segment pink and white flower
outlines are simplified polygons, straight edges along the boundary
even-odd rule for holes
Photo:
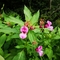
[[[38,46],[38,48],[36,48],[36,52],[38,52],[39,56],[43,56],[42,46]]]
[[[28,36],[26,34],[22,33],[20,33],[19,36],[21,39],[24,39]]]
[[[39,56],[43,56],[43,51],[39,51]]]
[[[38,48],[36,48],[37,53],[38,52],[42,50],[42,46],[38,46]]]
[[[51,32],[53,30],[53,26],[49,26],[48,28]]]
[[[28,32],[28,27],[24,26],[22,26],[20,30],[21,32],[26,33]]]
[[[47,23],[48,24],[45,24],[44,28],[48,28],[51,32],[53,30],[53,26],[51,26],[52,24],[52,22],[48,20]]]
[[[52,22],[48,20],[47,23],[50,27],[52,24]]]

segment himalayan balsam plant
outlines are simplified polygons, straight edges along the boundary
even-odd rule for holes
[[[0,60],[59,60],[59,55],[60,57],[59,51],[60,53],[60,46],[59,48],[60,42],[59,44],[60,34],[60,28],[58,27],[53,27],[53,23],[49,20],[47,20],[45,24],[44,19],[39,22],[40,25],[38,25],[38,21],[40,17],[39,18],[40,13],[39,15],[40,11],[39,10],[34,14],[32,14],[30,10],[25,6],[24,7],[24,12],[25,18],[25,22],[22,20],[20,16],[16,13],[12,12],[9,14],[5,14],[5,13],[3,10],[2,17],[0,19]]]

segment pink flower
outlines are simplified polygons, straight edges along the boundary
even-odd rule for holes
[[[47,24],[45,24],[44,28],[48,28],[51,32],[53,30],[53,26],[50,25],[52,25],[52,21],[51,23],[48,19]]]
[[[40,51],[39,54],[39,56],[43,56],[43,51]]]
[[[36,50],[39,54],[39,56],[43,56],[42,46],[38,46],[38,48],[36,48]]]
[[[52,24],[52,22],[48,20],[47,23],[50,27]]]
[[[49,26],[48,28],[51,32],[53,30],[53,26]]]
[[[22,33],[20,33],[19,36],[21,39],[24,39],[28,36],[26,34]]]
[[[44,28],[47,28],[52,25],[52,22],[48,20],[47,23],[48,24],[45,24]]]
[[[26,33],[28,32],[28,27],[24,26],[22,26],[20,30],[21,32]]]
[[[47,23],[44,27],[44,28],[48,28],[51,32],[53,30],[53,26],[49,26]]]
[[[40,47],[36,48],[37,53],[38,52],[42,50],[42,46],[38,46]]]

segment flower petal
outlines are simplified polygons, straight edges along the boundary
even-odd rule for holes
[[[49,26],[52,25],[52,22],[48,20],[47,23]]]
[[[28,36],[26,34],[22,33],[20,33],[19,36],[21,39],[24,39]]]
[[[28,32],[28,27],[24,26],[22,26],[20,30],[21,32],[26,33]]]
[[[43,56],[43,51],[40,51],[39,54],[39,56]]]
[[[42,50],[42,46],[38,46],[38,48],[36,48],[36,50],[38,53]]]
[[[53,26],[49,26],[48,28],[51,32],[53,30]]]

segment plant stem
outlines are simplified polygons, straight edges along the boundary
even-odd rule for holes
[[[41,60],[44,60],[42,58],[41,56]]]

